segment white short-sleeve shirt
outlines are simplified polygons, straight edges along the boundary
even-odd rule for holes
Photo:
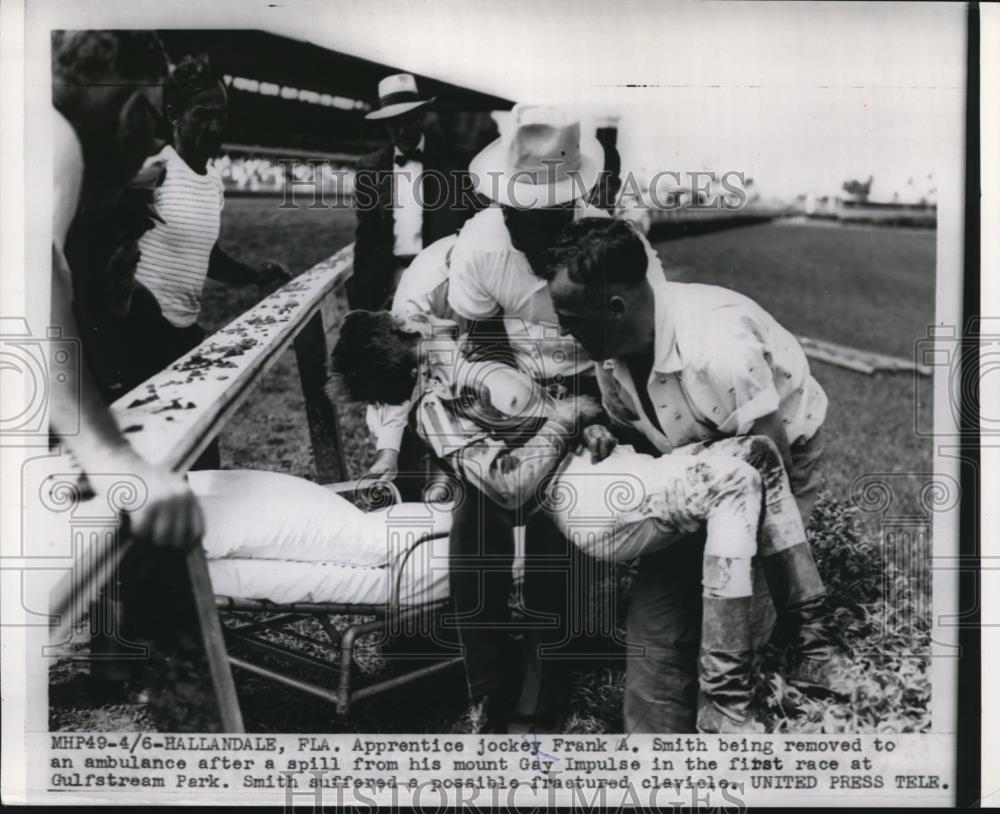
[[[778,412],[791,442],[810,440],[825,420],[828,402],[825,392],[812,376],[805,353],[795,337],[754,301],[736,292],[717,286],[649,279],[654,295],[656,330],[653,368],[646,384],[660,430],[646,417],[627,366],[617,359],[605,361],[598,376],[608,413],[617,420],[631,425],[666,453],[679,446],[715,438],[747,434],[758,419]]]
[[[561,334],[556,314],[544,280],[534,275],[525,254],[514,247],[500,207],[494,206],[480,211],[463,225],[452,256],[452,268],[448,294],[449,304],[456,314],[468,320],[479,320],[503,314],[505,328],[520,367],[536,379],[544,380],[581,373],[591,367],[592,361],[572,338]],[[601,211],[596,209],[586,214],[596,215]]]
[[[432,243],[418,255],[403,273],[393,299],[392,313],[401,317],[426,316],[444,320],[451,320],[455,317],[447,303],[450,267],[450,256],[457,239],[457,235],[449,235]],[[366,421],[377,450],[400,450],[411,404],[410,400],[398,405],[368,404],[366,414]]]

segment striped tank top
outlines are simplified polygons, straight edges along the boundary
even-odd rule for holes
[[[176,327],[186,327],[195,323],[200,313],[202,293],[212,250],[219,237],[224,196],[223,184],[215,168],[210,165],[205,175],[197,174],[170,145],[148,160],[147,164],[161,160],[166,166],[165,179],[156,192],[156,206],[163,223],[158,223],[139,240],[140,257],[135,278],[151,291],[159,304],[165,318]]]

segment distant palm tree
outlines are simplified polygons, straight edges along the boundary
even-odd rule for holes
[[[847,180],[842,185],[842,189],[855,200],[859,202],[864,202],[868,200],[873,182],[873,176],[869,176],[867,180],[863,182],[859,180]]]

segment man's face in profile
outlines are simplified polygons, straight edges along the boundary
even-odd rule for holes
[[[560,268],[548,284],[548,288],[562,333],[572,335],[591,358],[598,362],[618,356],[622,350],[623,328],[618,318],[603,307],[604,290],[591,289],[570,279],[564,267]]]

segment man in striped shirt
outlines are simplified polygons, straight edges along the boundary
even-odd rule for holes
[[[197,323],[201,308],[202,294],[206,276],[231,284],[263,284],[289,277],[283,264],[268,261],[255,268],[232,258],[218,245],[224,196],[222,180],[208,162],[220,152],[226,120],[227,100],[225,88],[204,55],[184,57],[164,85],[164,106],[172,131],[172,142],[147,161],[147,168],[155,163],[163,167],[163,179],[156,193],[156,208],[161,220],[140,238],[136,280],[154,294],[164,320],[143,328],[154,335],[146,337],[152,370],[161,369],[202,342],[204,332]]]

